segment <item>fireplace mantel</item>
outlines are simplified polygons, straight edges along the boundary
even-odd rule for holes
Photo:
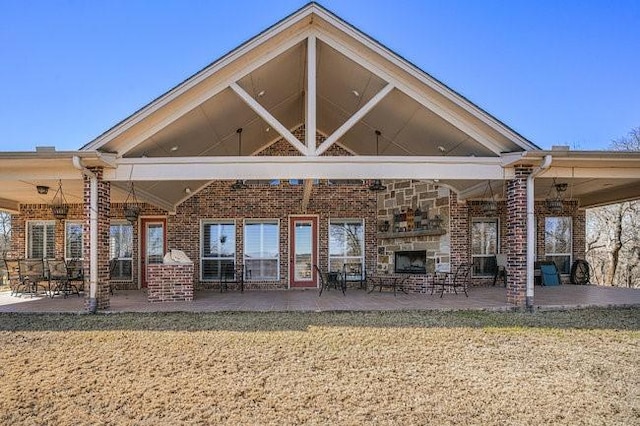
[[[400,232],[392,232],[378,233],[377,236],[378,239],[386,239],[409,238],[421,236],[438,236],[446,234],[446,230],[442,229],[432,229],[430,230],[423,230]]]

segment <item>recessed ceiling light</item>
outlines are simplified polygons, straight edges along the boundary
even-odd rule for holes
[[[177,146],[172,146],[170,149],[171,152],[173,152],[177,151],[179,147],[176,145]]]
[[[270,131],[270,127],[266,127],[265,130],[265,132],[269,132]]]
[[[357,98],[361,97],[360,96],[360,92],[358,92],[358,91],[354,89],[354,90],[351,91],[352,94],[353,92],[353,96],[355,96]]]
[[[437,147],[439,151],[443,153],[446,152],[446,148],[443,146],[441,145]]]
[[[263,97],[265,95],[265,91],[263,90],[259,92],[258,92],[257,96],[259,97]]]
[[[190,194],[192,191],[190,187],[186,187],[184,191],[185,191],[186,194]]]

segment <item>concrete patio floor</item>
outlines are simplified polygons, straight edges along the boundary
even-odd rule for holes
[[[446,294],[441,299],[439,295],[398,293],[396,297],[390,292],[374,292],[369,294],[363,290],[349,289],[345,297],[339,291],[331,290],[319,297],[317,290],[263,291],[228,292],[222,293],[215,290],[196,291],[194,302],[177,302],[149,303],[145,290],[117,291],[111,298],[111,308],[107,312],[210,312],[233,311],[379,311],[402,310],[512,310],[514,306],[506,302],[506,291],[503,287],[470,288],[468,298],[461,294]],[[536,287],[534,301],[536,309],[564,309],[588,307],[640,306],[640,289],[635,289],[593,286],[562,285],[555,287]],[[71,296],[65,299],[58,295],[53,299],[46,297],[13,296],[3,291],[0,295],[0,312],[67,312],[76,313],[83,312],[84,297]]]

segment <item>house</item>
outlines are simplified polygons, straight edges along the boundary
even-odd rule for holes
[[[87,309],[109,308],[109,288],[134,289],[150,286],[149,300],[191,299],[194,288],[217,287],[228,269],[243,265],[246,287],[265,289],[315,288],[319,281],[313,265],[326,269],[356,268],[372,273],[391,272],[411,274],[409,287],[416,293],[424,292],[430,272],[453,269],[471,262],[474,286],[492,284],[497,253],[507,255],[506,300],[518,306],[533,306],[535,260],[554,260],[566,280],[573,260],[585,257],[585,208],[640,197],[640,153],[570,151],[564,148],[544,151],[457,93],[316,3],[310,3],[192,76],[75,152],[60,152],[45,147],[32,152],[0,152],[0,208],[13,213],[13,257],[83,258],[90,278]],[[181,249],[193,263],[164,266],[163,256],[171,249]],[[54,217],[51,205],[61,208],[61,220]]]

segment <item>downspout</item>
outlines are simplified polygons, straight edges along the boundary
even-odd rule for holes
[[[90,179],[90,251],[89,255],[90,269],[90,289],[88,305],[88,311],[94,314],[97,310],[97,299],[98,267],[98,251],[97,247],[98,239],[98,182],[97,177],[94,173],[84,166],[81,160],[77,155],[72,157],[73,166],[79,170]]]
[[[526,283],[526,295],[525,304],[528,311],[533,311],[534,287],[534,266],[536,255],[536,248],[533,243],[535,240],[535,221],[534,198],[534,179],[545,170],[549,168],[552,162],[552,155],[545,155],[542,163],[528,175],[526,184],[527,194],[527,257],[526,268],[527,266]]]

